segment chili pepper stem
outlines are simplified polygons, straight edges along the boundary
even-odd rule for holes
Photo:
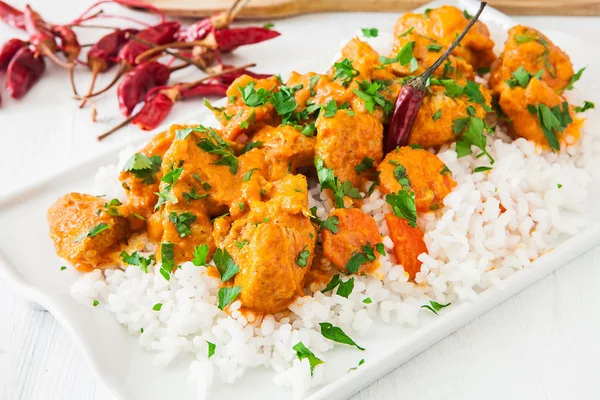
[[[100,25],[71,25],[71,27],[76,28],[81,28],[100,29],[107,29],[116,30],[120,28],[110,26]]]
[[[71,86],[74,96],[78,96],[78,94],[75,83],[74,78],[74,65],[73,65],[68,69],[69,78]]]
[[[192,64],[183,63],[185,64],[182,64],[177,66],[173,66],[169,68],[169,72],[172,73],[179,70],[186,68]]]
[[[100,141],[104,139],[113,133],[128,125],[133,119],[137,114],[136,114],[129,117],[118,125],[114,127],[108,131],[97,137],[97,140]]]
[[[481,2],[478,11],[471,19],[465,28],[452,44],[430,67],[417,77],[410,79],[409,83],[416,88],[424,92],[427,84],[427,81],[431,76],[451,54],[478,19],[488,2]]]
[[[205,66],[191,59],[182,56],[165,48],[164,52],[169,55],[180,60],[190,64],[194,65],[202,71],[206,71]],[[128,34],[126,37],[131,40],[138,42],[147,46],[152,47],[150,48],[159,47],[153,43],[139,38],[133,35]],[[137,57],[136,60],[137,62]]]
[[[236,0],[228,10],[223,14],[218,14],[212,17],[211,18],[211,22],[216,29],[222,29],[228,27],[235,18],[240,11],[245,7],[249,0]]]
[[[49,48],[46,46],[41,46],[41,48],[39,52],[39,54],[49,58],[51,60],[56,64],[64,68],[70,69],[73,64],[71,63],[66,63],[57,57],[55,53]]]
[[[118,72],[111,82],[103,89],[98,92],[89,94],[84,97],[82,103],[80,104],[80,108],[82,108],[85,104],[88,99],[92,98],[104,93],[113,87],[118,81],[121,77],[126,71],[126,70],[127,69],[122,67]],[[98,74],[94,74],[92,80],[92,86],[95,82],[96,76]]]
[[[174,42],[162,45],[155,45],[151,48],[145,51],[136,57],[136,63],[140,63],[144,61],[148,58],[162,52],[167,52],[168,49],[173,48],[181,49],[192,48],[196,46],[216,47],[216,42],[208,42],[204,40],[188,42]]]

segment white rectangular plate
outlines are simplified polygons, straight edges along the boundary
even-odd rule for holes
[[[137,344],[137,338],[128,335],[108,312],[79,305],[69,296],[69,287],[79,274],[72,269],[60,272],[61,261],[56,255],[48,234],[45,211],[61,195],[70,191],[89,191],[94,175],[100,166],[116,162],[119,149],[113,149],[105,153],[0,201],[0,275],[24,296],[48,309],[69,332],[89,362],[98,377],[119,400],[148,400],[169,398],[183,400],[194,399],[194,387],[186,383],[189,362],[184,356],[166,369],[152,367],[152,353],[142,351]],[[504,281],[505,289],[492,288],[482,293],[476,303],[461,303],[453,307],[441,317],[427,317],[419,326],[411,327],[375,323],[368,336],[360,339],[368,350],[362,353],[340,347],[328,356],[325,384],[312,390],[306,397],[312,400],[346,398],[465,324],[582,253],[600,241],[600,215],[596,213],[587,215],[595,222],[590,228],[563,243],[554,251],[539,258],[528,268],[514,274]],[[588,70],[571,100],[578,104],[583,98],[598,102],[596,93],[600,92],[592,78],[600,69],[598,58],[591,47],[570,36],[556,32],[545,32],[556,43],[567,50],[575,66],[588,65]],[[214,385],[210,397],[242,396],[246,399],[283,398],[290,397],[289,391],[274,385],[271,371],[259,370],[249,372],[234,385]],[[481,18],[490,28],[500,50],[508,29],[514,23],[510,18],[489,7]],[[451,4],[474,11],[478,3],[457,0],[432,3],[422,8]],[[298,70],[304,72],[311,70],[322,71],[330,60],[314,60]],[[356,365],[360,357],[368,360],[356,374],[346,374],[349,366]],[[596,114],[590,114],[586,128],[588,132],[599,126]],[[590,191],[589,204],[599,203],[600,191]],[[395,17],[389,17],[389,26],[377,26],[382,30],[391,31]],[[364,23],[355,29],[370,25],[369,14],[365,14]],[[297,60],[289,60],[290,67],[297,65]],[[202,120],[202,115],[196,114],[192,118]]]

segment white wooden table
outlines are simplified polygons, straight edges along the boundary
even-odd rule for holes
[[[356,395],[353,399],[462,399],[466,400],[497,399],[552,399],[600,399],[600,271],[600,245],[547,278],[474,321]],[[8,100],[5,93],[0,114],[0,195],[14,191],[34,179],[64,168],[108,146],[128,141],[141,134],[134,129],[120,133],[109,143],[97,144],[94,136],[120,120],[113,95],[98,103],[105,124],[91,124],[88,111],[80,111],[70,99],[65,72],[50,66],[47,76],[24,101],[17,103]],[[95,378],[66,333],[49,313],[33,309],[0,281],[0,399],[108,400],[112,397]],[[294,48],[274,41],[271,55],[260,61],[257,69],[266,72],[285,70],[307,56],[329,58],[337,50],[339,41],[350,37],[358,27],[376,27],[389,30],[394,16],[382,14],[331,14],[293,18],[276,22],[276,28],[289,38],[302,38]],[[517,21],[542,29],[559,29],[590,41],[597,41],[600,36],[600,18],[517,17]],[[59,22],[82,11],[90,1],[73,2],[68,0],[30,0],[47,19]],[[198,101],[182,105],[173,114],[173,121],[199,106]],[[0,42],[19,34],[7,27],[0,27]],[[251,48],[238,51],[240,62],[252,60]],[[77,76],[82,88],[86,85],[85,74]],[[22,6],[26,1],[15,1],[15,5]],[[0,77],[0,85],[4,86],[4,77]]]

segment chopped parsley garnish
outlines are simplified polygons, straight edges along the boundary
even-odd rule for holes
[[[344,282],[340,282],[337,289],[336,294],[342,297],[348,298],[348,296],[352,293],[354,286],[354,277],[353,277],[348,280]]]
[[[313,75],[315,76],[311,76],[309,80],[309,87],[311,96],[314,96],[315,94],[314,88],[321,76],[319,75]]]
[[[247,86],[243,87],[238,86],[238,89],[241,94],[243,102],[250,107],[256,107],[264,105],[268,102],[268,98],[271,92],[263,88],[255,89],[255,82],[250,82]]]
[[[315,356],[313,352],[308,349],[302,342],[299,342],[291,348],[296,352],[296,354],[299,360],[308,359],[310,367],[311,376],[313,375],[314,369],[317,365],[325,363]]]
[[[469,13],[466,8],[465,10],[464,8],[463,13],[463,14],[467,20],[469,20],[473,18],[473,16],[469,14]]]
[[[442,113],[442,109],[439,109],[439,110],[435,112],[432,116],[432,120],[435,121],[436,121],[441,117]]]
[[[185,140],[193,130],[193,129],[188,127],[186,128],[177,130],[176,133],[176,137],[175,135],[176,140]]]
[[[357,251],[356,250],[348,261],[346,265],[346,269],[348,273],[355,273],[359,270],[360,266],[368,262],[369,261],[366,255],[360,252]]]
[[[256,170],[260,170],[260,168],[252,168],[249,170],[243,175],[242,180],[244,182],[246,182],[250,180],[253,172]]]
[[[322,293],[326,293],[328,291],[332,290],[341,283],[340,274],[337,274],[333,276],[331,280],[323,290],[321,290]]]
[[[162,177],[161,181],[167,183],[163,188],[161,192],[157,193],[159,199],[155,207],[155,211],[162,205],[166,203],[167,201],[173,203],[177,203],[178,201],[177,197],[171,193],[172,186],[177,182],[183,171],[183,167],[176,168],[174,169],[171,165],[171,170],[166,174]]]
[[[268,29],[272,29],[274,27],[274,23],[270,22],[265,24],[264,23],[263,28]],[[209,357],[210,359],[210,356]]]
[[[282,85],[277,92],[273,92],[270,97],[269,100],[273,105],[278,114],[282,117],[282,123],[286,125],[292,116],[293,112],[298,106],[294,96],[294,93],[298,90],[302,89],[303,85],[298,85],[294,87],[290,87]]]
[[[117,199],[113,199],[109,202],[104,204],[103,208],[105,213],[112,216],[120,216],[117,207],[122,205],[122,203]]]
[[[517,70],[513,72],[510,79],[506,80],[506,82],[511,89],[517,86],[521,86],[523,88],[527,88],[528,85],[531,78],[535,78],[539,80],[543,74],[544,70],[542,69],[535,74],[530,73],[521,65]]]
[[[570,80],[566,87],[558,91],[560,93],[567,90],[571,90],[575,87],[573,85],[580,79],[583,73],[587,67],[583,67],[585,68],[582,68],[573,75]]]
[[[484,172],[488,171],[492,169],[491,167],[483,166],[479,166],[481,167],[476,167],[474,170],[474,172]]]
[[[296,264],[303,268],[307,266],[309,257],[310,257],[310,251],[307,249],[303,249],[299,254],[296,260]]]
[[[335,216],[330,217],[325,220],[320,220],[317,216],[317,207],[315,206],[310,208],[311,214],[310,218],[312,222],[316,224],[321,228],[330,230],[334,234],[338,232],[339,228],[338,227],[339,221],[339,217]]]
[[[250,114],[245,120],[240,123],[240,128],[243,129],[248,129],[250,125],[253,125],[255,121],[255,117],[256,115],[255,110],[251,110]]]
[[[326,338],[336,342],[353,346],[357,347],[361,351],[366,349],[356,344],[341,328],[335,326],[328,322],[319,323],[321,330],[321,334]]]
[[[325,106],[323,109],[324,113],[323,116],[327,118],[334,117],[337,111],[338,110],[337,105],[334,99],[331,99]]]
[[[342,85],[347,87],[349,85],[353,78],[359,75],[359,71],[353,67],[352,62],[346,58],[338,62],[334,63],[334,67],[335,71],[333,78],[335,80],[339,80]]]
[[[154,175],[159,171],[162,162],[161,157],[157,155],[148,157],[140,153],[135,153],[125,164],[123,170],[132,172],[136,178],[141,179],[143,184],[154,184]]]
[[[367,171],[373,167],[373,165],[374,159],[373,159],[369,157],[365,157],[361,163],[355,166],[355,172],[360,175],[363,172]]]
[[[354,367],[350,368],[347,372],[348,373],[355,370],[359,367],[364,364],[365,360],[363,359],[361,359],[356,367]]]
[[[429,52],[433,52],[437,53],[441,51],[442,47],[441,45],[437,44],[430,44],[426,46],[426,47]]]
[[[148,273],[148,268],[150,264],[154,262],[154,254],[147,258],[139,255],[138,252],[133,252],[130,256],[127,252],[123,251],[120,256],[125,263],[129,265],[138,266],[143,272]]]
[[[88,232],[85,232],[76,237],[75,240],[76,243],[81,241],[82,240],[87,237],[93,237],[110,228],[112,226],[105,223],[99,223],[91,228]]]
[[[414,27],[410,27],[410,28],[406,30],[406,31],[399,35],[399,37],[404,37],[408,35],[414,31]]]
[[[373,38],[378,36],[378,29],[376,28],[362,28],[361,30],[365,38]]]
[[[485,66],[477,69],[477,73],[480,75],[483,75],[490,72],[491,70],[491,68],[489,67],[485,67]]]
[[[595,108],[595,104],[586,100],[582,105],[583,106],[578,106],[574,107],[574,111],[578,113],[581,113],[586,111],[590,109],[594,109]]]
[[[152,309],[155,311],[160,311],[162,307],[163,304],[162,303],[158,303],[154,305]]]
[[[220,274],[222,282],[225,282],[232,278],[235,274],[239,272],[239,266],[236,264],[227,250],[218,248],[213,255],[213,259],[214,263]]]
[[[558,185],[557,183],[557,188],[560,189],[564,186],[563,185],[559,183]]]
[[[98,306],[100,304],[98,300],[94,300],[92,304],[94,307]]]
[[[299,132],[303,135],[307,137],[313,137],[316,131],[316,128],[314,123],[311,123],[304,126],[304,128]]]
[[[160,248],[161,262],[161,266],[159,271],[165,280],[169,281],[172,271],[175,266],[174,257],[174,244],[169,242],[162,242]]]
[[[241,241],[235,241],[235,244],[238,249],[242,249],[243,247],[249,243],[248,240],[245,239]]]
[[[315,157],[315,166],[317,170],[318,179],[321,187],[321,189],[332,189],[334,196],[335,208],[344,208],[344,197],[347,196],[354,199],[359,199],[361,198],[359,190],[351,185],[353,184],[349,181],[342,183],[338,178],[334,176],[334,170],[324,167],[324,161],[318,157]]]
[[[234,286],[232,287],[223,287],[219,289],[218,294],[218,308],[222,310],[236,299],[241,292],[241,286]]]
[[[471,146],[475,146],[481,150],[481,153],[476,156],[478,158],[485,155],[489,158],[491,164],[495,163],[493,159],[486,149],[487,139],[484,133],[486,126],[483,120],[474,116],[456,119],[455,118],[453,125],[453,131],[455,135],[461,135],[457,138],[456,147],[456,151],[459,158],[472,154]]]
[[[207,264],[207,258],[209,250],[209,248],[207,244],[200,244],[202,245],[195,246],[194,249],[194,255],[192,261],[192,263],[196,266],[206,266]]]
[[[245,203],[238,203],[238,206],[241,211],[246,211],[246,207]]]
[[[397,163],[392,165],[396,165],[396,166],[393,172],[394,177],[399,184],[401,185],[404,190],[406,190],[410,188],[410,184],[406,171],[405,167],[400,164],[396,162]],[[396,161],[394,160],[389,160],[392,161]]]
[[[202,150],[216,155],[220,157],[218,161],[213,164],[217,165],[228,165],[231,173],[235,175],[237,173],[238,165],[238,161],[229,144],[224,141],[212,128],[208,128],[207,135],[206,137],[201,139],[197,144]]]
[[[541,103],[536,106],[531,104],[527,105],[527,108],[530,113],[538,117],[539,124],[552,150],[560,150],[560,144],[555,133],[563,132],[566,127],[573,121],[569,113],[569,107],[566,101],[560,106],[556,106],[551,109],[546,105]]]
[[[183,192],[183,196],[187,203],[191,203],[191,201],[200,199],[208,197],[207,193],[202,194],[198,194],[195,187],[192,187],[191,191],[189,192]]]
[[[416,211],[416,207],[414,197],[414,193],[410,192],[406,190],[401,190],[397,193],[391,193],[386,195],[386,202],[390,205],[392,209],[394,214],[398,217],[405,219],[412,228],[416,227],[417,215]]]
[[[365,304],[370,304],[372,303],[372,299],[369,297],[366,298],[361,301]]]
[[[388,58],[384,56],[380,56],[379,60],[382,65],[381,67],[398,62],[403,66],[409,65],[409,71],[412,73],[418,69],[418,62],[413,53],[415,42],[411,41],[404,45],[401,49],[397,54],[395,58]]]
[[[384,86],[378,82],[370,82],[366,79],[361,82],[357,82],[360,89],[353,89],[353,91],[364,103],[367,110],[372,114],[375,110],[375,106],[379,105],[382,109],[387,116],[393,109],[393,104],[382,95],[380,91]]]
[[[62,271],[67,269],[67,267],[65,266],[61,266],[60,269]]]
[[[197,218],[197,216],[189,212],[186,212],[179,214],[175,212],[170,212],[169,216],[169,220],[174,224],[178,233],[180,237],[185,237],[191,235],[191,228],[190,230],[191,225]]]
[[[208,348],[207,358],[209,359],[215,354],[216,346],[215,344],[208,341],[206,341]]]
[[[452,303],[445,304],[441,304],[435,301],[431,300],[430,303],[430,305],[422,305],[421,308],[424,308],[429,310],[435,314],[435,315],[439,315],[438,312],[440,310],[450,305]]]
[[[243,153],[246,153],[255,148],[257,148],[261,146],[262,144],[262,142],[258,141],[253,141],[246,143]]]

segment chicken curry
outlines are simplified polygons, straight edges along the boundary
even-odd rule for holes
[[[161,265],[160,272],[167,280],[178,265],[191,260],[196,266],[208,266],[223,283],[218,302],[224,307],[238,297],[244,307],[259,313],[276,313],[285,310],[295,298],[310,292],[313,283],[324,284],[334,273],[365,274],[377,272],[379,255],[385,252],[380,224],[386,223],[395,261],[403,266],[408,279],[414,281],[421,268],[420,254],[428,252],[423,232],[417,223],[419,216],[443,208],[444,199],[456,185],[451,172],[434,153],[439,147],[456,141],[457,157],[470,155],[475,147],[485,156],[485,137],[495,132],[490,116],[495,114],[511,135],[533,141],[544,149],[555,151],[578,140],[581,121],[563,96],[577,77],[566,54],[539,31],[522,26],[511,28],[503,53],[496,59],[488,27],[478,21],[445,63],[435,71],[406,145],[384,155],[383,142],[396,99],[406,79],[430,67],[469,22],[469,15],[455,7],[445,6],[418,14],[408,13],[399,18],[394,29],[394,53],[381,57],[369,44],[355,37],[343,48],[341,57],[325,74],[293,72],[286,82],[275,76],[262,80],[243,75],[230,85],[225,107],[213,109],[221,128],[198,125],[175,125],[157,135],[129,159],[119,176],[128,201],[110,200],[76,192],[63,195],[48,211],[50,233],[58,254],[84,272],[96,268]],[[378,189],[385,196],[388,212],[380,223],[361,209],[361,199]],[[321,220],[309,206],[310,188],[318,183],[332,204],[328,217]],[[129,249],[140,238],[159,244],[155,255],[145,258]],[[480,77],[489,73],[487,84]]]

